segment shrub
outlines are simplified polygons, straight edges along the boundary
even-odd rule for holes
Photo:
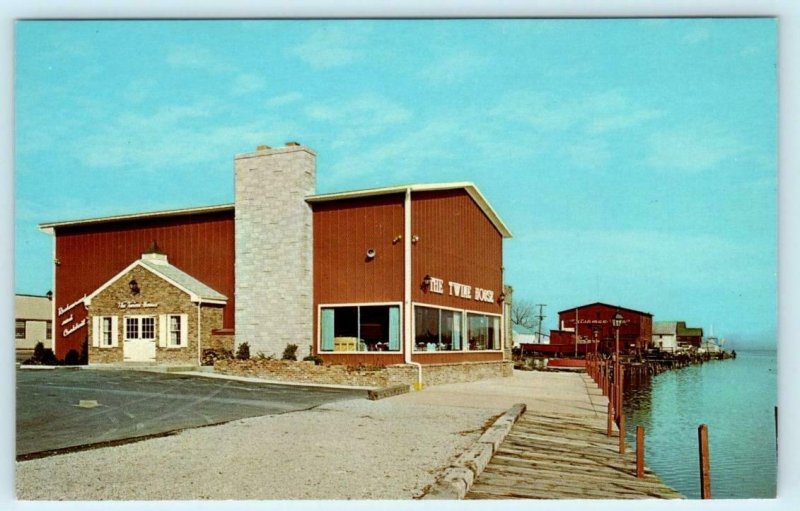
[[[27,365],[57,365],[58,361],[53,352],[52,349],[44,348],[43,342],[38,342],[34,348],[33,356],[22,362]]]
[[[323,360],[320,356],[316,355],[308,355],[301,360],[306,361],[312,361],[317,365],[321,365],[323,364]]]
[[[68,351],[65,357],[64,362],[65,365],[78,365],[80,361],[80,355],[78,351],[72,349]]]
[[[234,354],[231,351],[222,349],[204,349],[202,357],[202,365],[207,366],[213,366],[217,360],[232,359]]]
[[[297,361],[297,354],[296,354],[298,347],[296,344],[287,344],[286,348],[285,348],[282,356],[282,360],[290,360]]]
[[[254,358],[257,360],[274,360],[274,356],[272,355],[267,356],[266,354],[260,351],[259,351]]]
[[[250,348],[248,342],[242,342],[237,348],[236,354],[236,358],[240,360],[250,360]]]

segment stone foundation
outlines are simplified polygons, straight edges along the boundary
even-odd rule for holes
[[[400,385],[412,385],[416,383],[418,371],[416,366],[404,364],[381,366],[316,365],[312,362],[300,362],[277,360],[265,360],[253,359],[245,360],[217,360],[214,365],[214,372],[222,374],[262,378],[271,380],[301,383],[334,384],[385,388]],[[491,362],[471,362],[447,364],[423,364],[422,375],[423,385],[435,385],[511,376],[513,372],[512,362],[493,361]]]

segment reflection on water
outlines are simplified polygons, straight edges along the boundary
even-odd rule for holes
[[[777,369],[775,352],[739,352],[736,360],[716,361],[663,373],[626,392],[626,422],[629,445],[635,449],[635,425],[642,425],[646,428],[645,461],[665,482],[689,498],[700,498],[697,429],[703,422],[709,426],[712,498],[774,498],[776,493],[776,462],[774,407],[777,403]]]

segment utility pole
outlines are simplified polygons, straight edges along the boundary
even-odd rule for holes
[[[541,331],[543,319],[546,317],[543,313],[543,308],[547,304],[535,304],[536,307],[539,307],[539,313],[536,317],[538,318],[537,341],[537,343],[541,343],[541,337],[542,333]]]

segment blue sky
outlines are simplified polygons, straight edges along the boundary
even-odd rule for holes
[[[777,322],[777,22],[773,19],[632,19],[624,20],[314,21],[192,21],[18,22],[16,27],[15,138],[15,291],[44,294],[52,285],[52,238],[36,230],[37,223],[112,214],[233,202],[233,154],[297,139],[318,152],[318,193],[405,183],[471,180],[476,183],[515,234],[505,245],[506,276],[517,298],[547,304],[548,326],[554,327],[556,311],[599,300],[653,313],[657,321],[682,319],[743,343],[774,341]]]

